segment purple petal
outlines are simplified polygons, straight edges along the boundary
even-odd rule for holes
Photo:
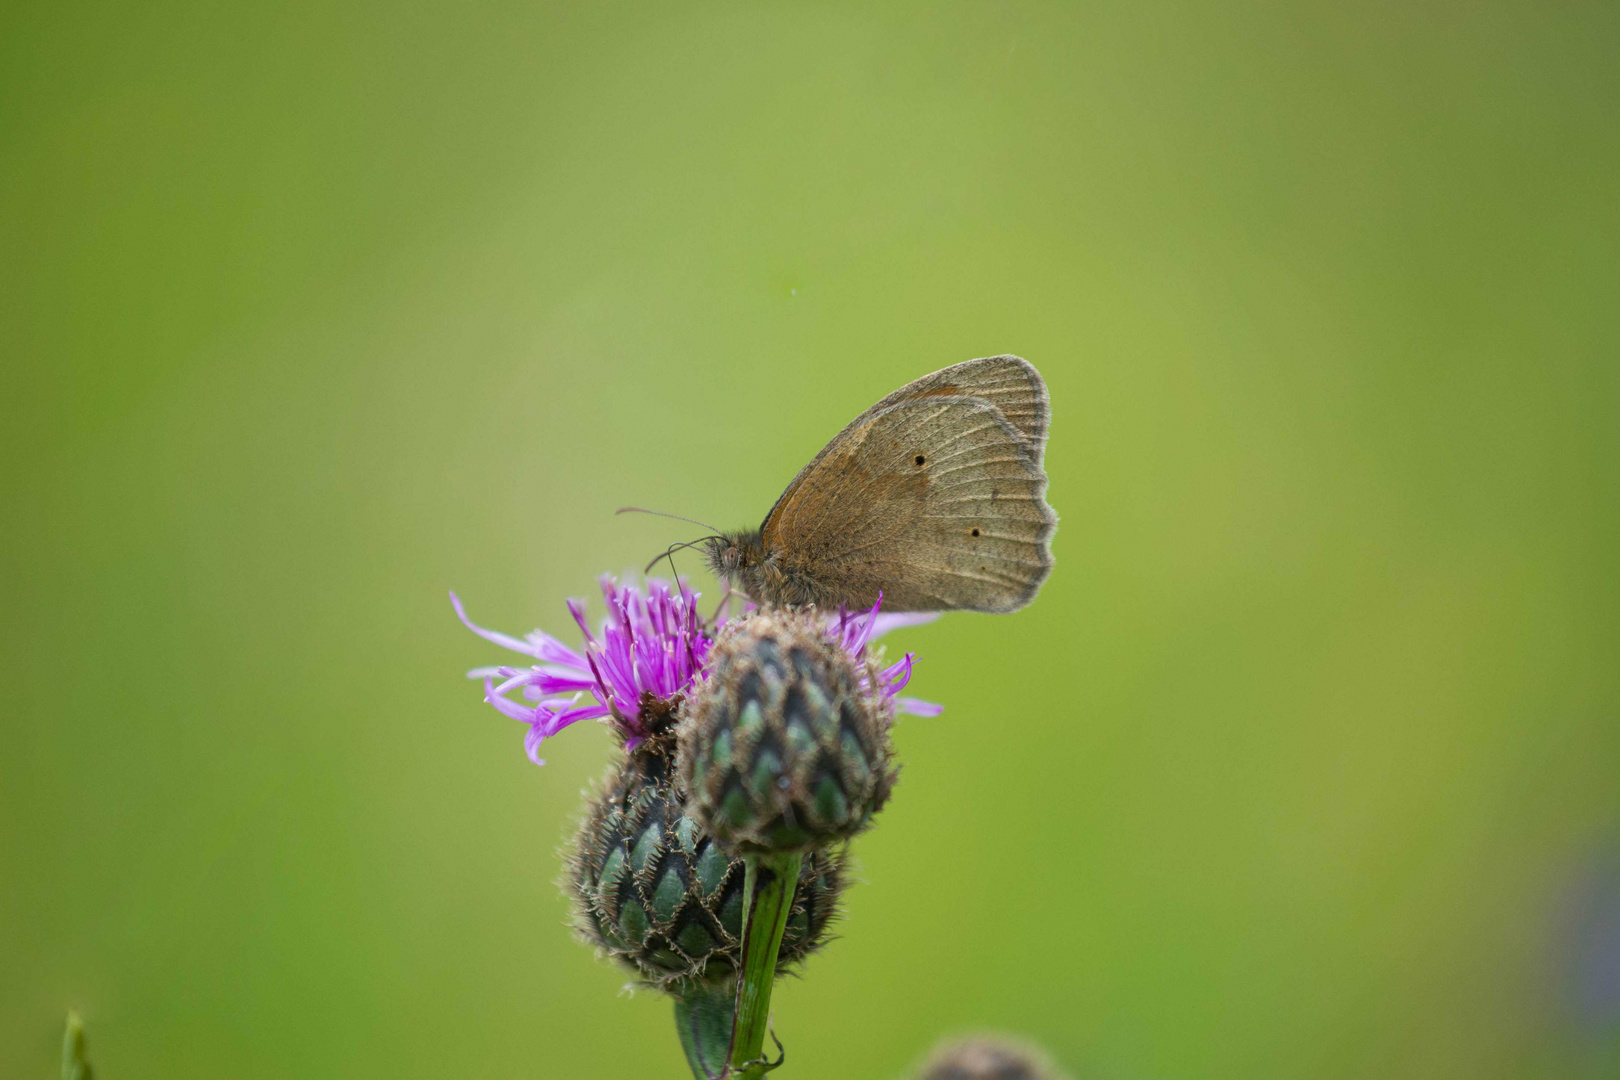
[[[485,679],[485,700],[503,714],[513,719],[532,724],[536,721],[539,710],[525,708],[520,705],[494,693],[494,688],[491,680]]]
[[[545,760],[538,756],[538,748],[545,737],[537,726],[532,726],[530,730],[525,736],[524,745],[526,754],[535,765],[542,766],[546,764]]]
[[[880,672],[879,677],[890,696],[896,694],[906,686],[910,679],[915,654],[907,653],[901,660]]]
[[[583,720],[603,718],[611,715],[611,710],[604,704],[576,706],[558,713],[554,718],[551,726],[553,731],[559,730],[576,722]]]
[[[587,643],[587,647],[595,640],[585,619],[584,601],[570,598],[566,603],[570,613],[579,627]]]
[[[538,629],[525,636],[533,646],[539,658],[550,663],[581,669],[585,667],[584,657],[576,651],[564,645],[554,637]]]
[[[897,711],[911,715],[922,717],[936,717],[942,714],[944,710],[944,705],[907,697],[896,697],[894,701]]]
[[[594,690],[596,684],[592,679],[575,676],[564,677],[542,672],[533,681],[547,693],[568,693]]]
[[[539,671],[518,672],[513,674],[494,689],[493,693],[497,696],[503,696],[518,687],[537,683],[544,676]]]
[[[858,620],[860,627],[860,648],[864,649],[867,643],[871,640],[873,628],[880,614],[883,600],[883,594],[879,589],[878,597],[872,608],[862,617]]]
[[[467,628],[485,639],[514,651],[538,657],[536,650],[528,644],[508,635],[479,627],[472,623],[466,614],[462,604],[453,590],[449,595],[455,610],[459,618]]]
[[[590,672],[588,662],[585,658],[581,656],[579,665],[554,663],[535,665],[535,669],[543,672],[549,676],[567,678],[590,679]]]
[[[938,612],[909,612],[905,613],[880,613],[872,619],[868,640],[875,640],[892,631],[900,628],[927,624],[938,620],[942,613]]]

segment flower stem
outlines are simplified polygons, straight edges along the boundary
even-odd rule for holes
[[[740,978],[737,987],[735,1019],[731,1043],[731,1075],[739,1080],[757,1080],[773,1067],[762,1057],[763,1045],[768,1026],[770,998],[780,946],[790,911],[802,860],[801,852],[751,855],[745,856],[744,917]]]

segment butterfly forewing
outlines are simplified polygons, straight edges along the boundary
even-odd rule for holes
[[[931,397],[952,396],[979,397],[998,409],[1026,444],[1036,465],[1042,465],[1050,415],[1049,397],[1042,377],[1029,362],[1011,354],[968,360],[920,378],[894,391],[854,419],[798,473],[771,510],[772,515],[798,488],[826,456],[877,414],[905,401]]]
[[[764,544],[795,579],[816,582],[816,600],[824,606],[870,606],[881,590],[886,611],[965,609],[997,612],[1014,610],[1029,602],[1051,569],[1049,543],[1057,518],[1044,499],[1046,479],[1037,455],[1039,447],[989,399],[925,390],[862,414],[817,456],[782,496],[762,527]],[[1044,390],[1039,424],[1029,430],[1044,437]]]
[[[1034,367],[1020,357],[1008,354],[965,361],[920,378],[892,393],[874,405],[859,420],[904,401],[933,396],[959,396],[981,398],[997,408],[1028,445],[1037,464],[1043,463],[1050,413],[1049,397],[1043,380]]]

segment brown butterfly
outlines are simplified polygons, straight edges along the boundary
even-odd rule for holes
[[[701,542],[711,571],[756,602],[788,607],[869,608],[879,600],[887,611],[967,610],[1010,613],[1030,603],[1054,565],[1049,545],[1058,518],[1044,497],[1048,482],[1042,465],[1050,411],[1047,387],[1034,367],[1018,356],[1002,355],[960,363],[914,381],[879,401],[849,424],[801,470],[772,507],[758,530],[716,535]]]

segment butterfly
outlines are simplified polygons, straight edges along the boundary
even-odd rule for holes
[[[826,610],[871,608],[881,597],[883,609],[891,612],[961,610],[1004,613],[1031,603],[1054,564],[1049,545],[1058,517],[1045,500],[1047,480],[1043,464],[1050,410],[1047,388],[1035,367],[1015,355],[970,360],[922,377],[885,397],[850,422],[793,479],[756,530],[716,534],[700,542],[711,571],[757,603],[786,607],[814,605]]]

